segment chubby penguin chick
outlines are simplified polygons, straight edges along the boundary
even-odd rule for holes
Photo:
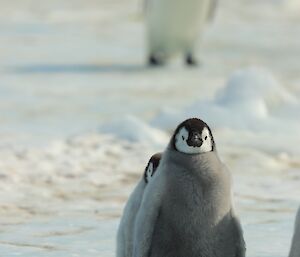
[[[136,218],[134,241],[134,252],[133,257],[197,257],[201,256],[210,257],[245,257],[245,244],[240,223],[234,212],[231,196],[231,176],[227,169],[219,159],[213,135],[208,125],[200,119],[194,118],[182,122],[175,131],[166,150],[164,151],[159,170],[152,181],[145,190],[143,200]]]
[[[289,257],[300,257],[300,209],[299,207],[298,212],[296,218],[295,224],[294,233],[292,241],[291,249],[290,250]]]
[[[196,45],[200,35],[207,23],[214,15],[217,4],[217,0],[145,0],[146,2],[145,14],[146,18],[146,38],[148,49],[148,63],[151,65],[162,65],[171,57],[176,54],[183,54],[187,65],[196,65],[197,61],[195,55]]]
[[[123,213],[118,230],[117,237],[117,257],[132,257],[133,229],[136,215],[143,197],[144,190],[148,183],[152,180],[157,168],[158,168],[161,157],[161,153],[156,153],[149,160],[144,172],[143,178],[139,182],[130,196],[125,206]]]

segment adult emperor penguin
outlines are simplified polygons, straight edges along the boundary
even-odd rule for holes
[[[148,63],[151,65],[163,65],[167,59],[177,53],[181,53],[184,55],[186,64],[191,65],[197,64],[195,55],[196,45],[200,35],[206,25],[213,15],[214,15],[218,0],[145,0],[146,2],[145,14],[146,24],[146,38],[148,50]]]
[[[120,223],[117,235],[117,257],[132,257],[133,232],[136,215],[141,203],[145,187],[151,181],[156,170],[159,164],[161,157],[161,153],[155,153],[150,159],[145,169],[143,178],[139,182],[130,196],[128,200],[124,209],[122,217]]]
[[[299,207],[298,212],[296,217],[294,233],[292,241],[291,249],[289,255],[289,257],[300,257],[300,209]]]
[[[177,127],[167,148],[163,153],[159,168],[152,182],[146,187],[141,205],[136,218],[134,242],[134,257],[241,257],[245,256],[245,244],[240,223],[233,210],[230,173],[219,159],[211,130],[206,123],[199,119],[193,118],[185,121]]]

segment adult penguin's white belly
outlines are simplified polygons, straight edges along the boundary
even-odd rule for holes
[[[146,10],[146,20],[147,32],[148,48],[149,54],[159,55],[163,58],[169,57],[175,53],[181,52],[187,54],[194,51],[195,45],[201,31],[207,20],[210,0],[148,0]]]

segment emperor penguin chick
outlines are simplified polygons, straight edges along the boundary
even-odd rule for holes
[[[296,217],[294,233],[292,241],[291,249],[289,255],[289,257],[300,257],[300,209],[299,207],[298,212]]]
[[[218,156],[212,132],[206,123],[199,119],[193,118],[185,121],[178,126],[174,133],[168,146],[164,152],[159,168],[152,182],[146,187],[141,205],[136,218],[134,242],[134,257],[245,257],[245,245],[241,225],[233,210],[230,173],[221,161]]]
[[[148,63],[151,65],[163,65],[167,59],[178,53],[184,54],[186,65],[193,65],[197,64],[195,56],[195,51],[196,45],[202,31],[212,17],[217,4],[217,0],[146,0],[146,6],[145,14],[146,18],[146,38],[148,50]]]
[[[154,173],[155,173],[160,161],[161,157],[161,153],[155,153],[150,159],[145,169],[143,177],[139,182],[130,196],[125,206],[123,213],[118,230],[117,237],[117,257],[132,257],[133,232],[134,224],[137,213],[143,196],[144,190],[147,185],[153,178]]]

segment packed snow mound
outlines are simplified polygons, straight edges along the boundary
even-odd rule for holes
[[[126,117],[115,121],[100,128],[100,133],[111,134],[125,140],[132,142],[150,144],[150,145],[164,147],[167,143],[169,138],[167,134],[160,130],[152,127],[135,117],[131,116],[126,116]]]
[[[192,117],[197,117],[202,119],[210,125],[212,129],[223,139],[228,132],[229,136],[223,145],[230,144],[236,146],[244,146],[251,147],[265,151],[272,154],[284,152],[291,154],[298,154],[300,141],[300,123],[299,119],[300,107],[296,98],[280,85],[274,78],[270,72],[260,68],[249,68],[234,72],[224,87],[211,99],[198,101],[189,106],[181,111],[173,109],[163,109],[152,121],[152,125],[166,130],[171,131],[181,122],[186,119]]]
[[[276,115],[288,116],[292,113],[296,113],[300,109],[295,98],[285,89],[280,85],[270,72],[262,68],[249,68],[236,71],[230,77],[224,88],[217,92],[213,99],[209,100],[199,101],[193,104],[181,111],[166,109],[162,110],[155,118],[152,122],[153,125],[167,130],[171,129],[184,119],[191,117],[198,117],[206,121],[214,127],[229,127],[237,129],[253,129],[258,130],[262,128],[262,123],[269,123],[269,125],[276,123]]]
[[[260,68],[247,68],[249,69],[239,70],[233,73],[229,79],[225,88],[218,93],[215,100],[216,104],[226,107],[232,108],[238,107],[254,116],[263,117],[267,116],[269,112],[285,104],[294,104],[296,101],[278,82],[271,73],[264,69]]]

